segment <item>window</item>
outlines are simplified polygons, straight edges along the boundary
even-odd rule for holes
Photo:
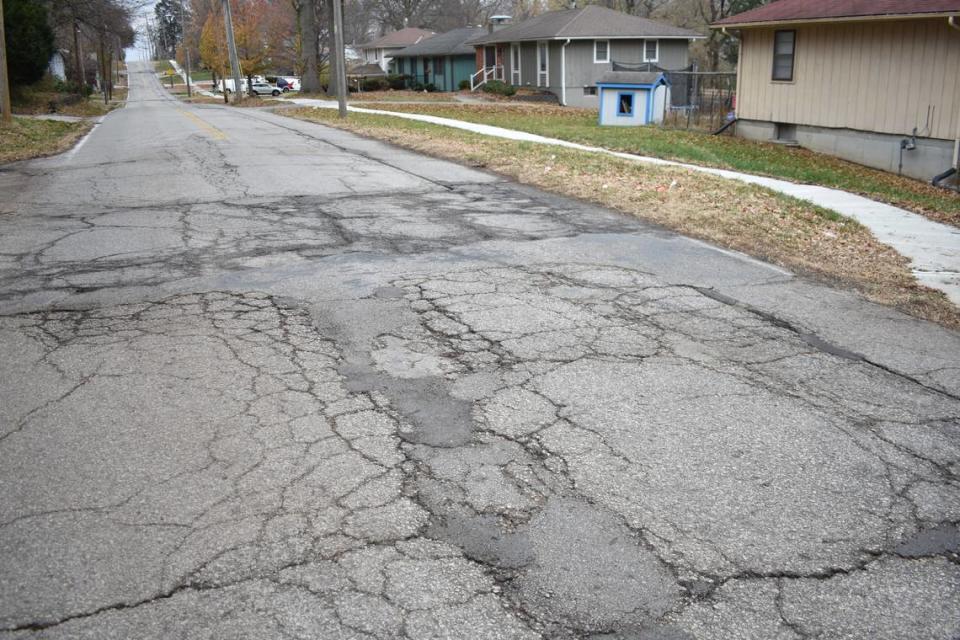
[[[795,43],[796,32],[792,30],[775,31],[774,44],[772,79],[774,81],[792,81],[794,73],[794,65]]]
[[[617,104],[617,116],[628,117],[632,117],[634,114],[634,93],[618,93]]]
[[[538,71],[537,86],[549,86],[549,43],[544,41],[537,42],[537,65]]]
[[[659,57],[659,40],[644,40],[644,62],[657,62]]]
[[[521,69],[521,51],[520,44],[516,43],[512,43],[510,48],[511,50],[511,83],[518,86],[522,84]]]
[[[596,40],[594,43],[594,63],[607,63],[610,61],[609,50],[609,41],[605,40]]]
[[[583,96],[597,96],[597,86],[585,86],[583,89]]]
[[[442,76],[445,72],[445,57],[436,57],[434,61],[434,71],[435,75]]]

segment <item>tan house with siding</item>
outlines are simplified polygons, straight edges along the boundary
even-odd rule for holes
[[[762,7],[733,16],[711,25],[740,37],[736,115],[736,134],[748,138],[796,142],[805,147],[878,168],[930,181],[960,162],[960,0],[778,0]]]

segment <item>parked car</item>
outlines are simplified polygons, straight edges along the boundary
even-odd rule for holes
[[[254,82],[251,86],[251,94],[259,96],[262,95],[271,95],[275,97],[280,95],[282,91],[278,87],[265,82]]]
[[[285,93],[295,89],[293,83],[282,77],[278,77],[275,85]]]

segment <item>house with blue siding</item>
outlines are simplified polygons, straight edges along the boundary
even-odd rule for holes
[[[460,81],[468,80],[475,70],[474,46],[466,45],[467,41],[486,33],[486,29],[479,27],[467,27],[446,32],[414,44],[394,53],[392,71],[397,74],[409,76],[411,84],[433,84],[438,91],[455,91],[459,89]]]

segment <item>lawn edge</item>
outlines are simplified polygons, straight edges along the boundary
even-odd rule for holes
[[[322,126],[328,126],[369,140],[488,173],[510,182],[590,205],[604,208],[640,220],[644,223],[676,235],[689,238],[726,252],[735,252],[753,260],[758,260],[791,273],[808,281],[853,293],[865,301],[895,310],[914,319],[930,322],[954,331],[960,331],[960,308],[947,298],[944,292],[927,286],[920,282],[909,268],[910,259],[873,237],[878,242],[904,260],[903,270],[907,274],[917,290],[935,299],[938,305],[944,307],[936,316],[921,313],[922,307],[915,308],[874,297],[864,284],[852,279],[845,279],[837,275],[812,270],[800,264],[793,264],[763,251],[749,251],[743,248],[724,244],[717,239],[684,230],[679,230],[659,221],[646,218],[636,213],[584,197],[561,192],[537,183],[523,181],[485,165],[472,164],[457,158],[410,146],[369,133],[336,126],[336,122],[323,121],[284,112],[293,109],[277,109],[272,111],[279,115]],[[758,185],[730,181],[738,188],[757,190],[776,199],[818,210],[829,211],[852,224],[860,227],[870,233],[869,229],[854,219],[804,200]],[[441,125],[414,121],[420,124],[445,128]],[[600,152],[580,151],[597,155],[605,155]],[[304,105],[295,105],[304,110],[312,108]],[[357,112],[358,115],[383,115]]]

